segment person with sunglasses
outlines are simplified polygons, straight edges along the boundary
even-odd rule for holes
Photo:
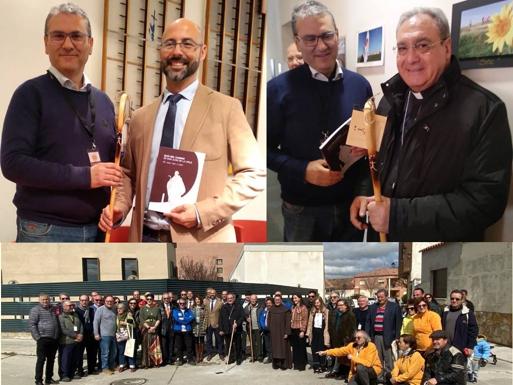
[[[382,372],[382,367],[376,346],[371,340],[368,334],[362,330],[357,330],[353,341],[342,347],[320,351],[317,353],[321,356],[346,357],[350,362],[350,370],[348,380],[348,385],[369,385],[376,382],[377,378]]]
[[[424,356],[426,352],[431,346],[431,342],[430,335],[435,331],[442,330],[441,320],[438,314],[430,310],[427,300],[423,298],[417,298],[415,301],[415,308],[417,312],[413,318],[413,329],[417,347],[417,350]]]
[[[17,242],[93,242],[100,236],[97,225],[102,209],[109,201],[111,186],[118,186],[122,178],[121,168],[113,163],[116,143],[114,106],[106,94],[92,85],[83,71],[93,48],[93,40],[90,21],[83,9],[71,3],[65,3],[51,8],[44,25],[44,46],[51,65],[45,74],[29,80],[20,85],[14,93],[5,116],[1,147],[1,166],[4,177],[17,184],[13,203],[17,208]]]
[[[135,342],[134,349],[135,368],[137,369],[138,365],[137,364],[137,354],[138,348],[141,344],[142,338],[140,330],[140,311],[138,303],[140,300],[140,295],[139,298],[133,297],[129,299],[128,304],[128,312],[132,316],[129,318],[133,319],[134,324],[133,325],[133,329]],[[134,369],[130,371],[135,371]]]
[[[151,293],[146,293],[146,305],[140,310],[139,319],[142,338],[142,359],[141,368],[159,367],[162,363],[162,354],[161,350],[159,332],[161,321],[161,316],[160,309],[154,300],[154,294],[150,292]]]
[[[471,310],[463,303],[464,297],[462,291],[457,289],[450,292],[450,304],[445,307],[442,319],[443,330],[447,333],[449,343],[460,350],[467,358],[472,355],[474,346],[476,345],[476,340],[479,332],[479,328],[476,320],[475,313]]]
[[[193,340],[192,327],[194,320],[193,312],[187,308],[187,299],[180,298],[177,303],[179,308],[174,308],[172,313],[174,324],[175,345],[177,360],[177,365],[183,365],[186,361],[191,365],[196,365],[193,355]]]

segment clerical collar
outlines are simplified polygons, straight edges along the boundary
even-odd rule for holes
[[[50,66],[48,70],[58,81],[61,85],[62,86],[68,89],[76,91],[85,92],[87,91],[87,85],[92,84],[90,80],[84,72],[83,77],[83,85],[78,90],[76,87],[75,83],[64,75],[58,70],[53,66]]]
[[[423,98],[422,92],[414,92],[412,89],[411,94],[418,100],[422,100]]]
[[[312,78],[316,80],[327,82],[334,81],[341,79],[343,76],[343,71],[337,59],[336,63],[335,74],[331,79],[327,77],[327,76],[316,70],[316,69],[309,65],[309,68],[312,74]]]

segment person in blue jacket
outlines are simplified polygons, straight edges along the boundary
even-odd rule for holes
[[[491,350],[490,345],[487,340],[485,335],[480,334],[477,338],[477,342],[473,349],[473,353],[471,357],[468,361],[468,370],[467,368],[468,376],[468,382],[477,382],[478,372],[480,368],[480,361],[483,360],[487,361],[490,357]]]
[[[192,347],[193,340],[192,329],[192,325],[194,318],[192,311],[186,308],[186,299],[178,299],[178,308],[174,308],[172,313],[174,322],[175,343],[177,359],[177,365],[183,365],[185,361],[184,356],[187,358],[187,362],[191,365],[197,365],[193,358],[193,352]]]
[[[265,302],[265,306],[260,312],[258,318],[258,323],[260,331],[263,341],[264,363],[268,363],[272,362],[272,352],[270,331],[268,327],[267,319],[269,310],[273,305],[273,299],[270,297],[266,297]]]

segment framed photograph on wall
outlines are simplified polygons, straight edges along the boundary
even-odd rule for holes
[[[364,67],[381,66],[384,62],[384,42],[383,25],[375,28],[369,29],[358,33],[357,54],[356,67]]]
[[[513,66],[513,2],[509,0],[468,0],[453,5],[451,35],[453,52],[459,60],[462,69],[504,67]]]

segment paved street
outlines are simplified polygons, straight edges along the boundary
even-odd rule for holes
[[[275,384],[284,385],[309,385],[319,383],[328,385],[339,384],[344,382],[327,379],[308,370],[304,372],[273,370],[270,365],[245,362],[240,366],[227,366],[214,360],[209,363],[204,363],[195,367],[185,365],[181,367],[171,366],[160,368],[144,370],[139,370],[134,373],[126,372],[109,376],[101,375],[92,376],[71,382],[78,385],[94,384],[99,385],[137,385],[141,384],[170,385],[176,384],[205,385],[212,385],[216,384],[229,385],[243,384],[250,385],[261,385],[270,380]],[[32,340],[25,338],[2,338],[1,373],[2,384],[13,385],[26,385],[33,384],[33,372],[35,364],[35,345]],[[494,350],[499,359],[498,364],[494,366],[490,364],[480,370],[478,385],[511,385],[513,377],[512,370],[512,349],[498,346]]]

